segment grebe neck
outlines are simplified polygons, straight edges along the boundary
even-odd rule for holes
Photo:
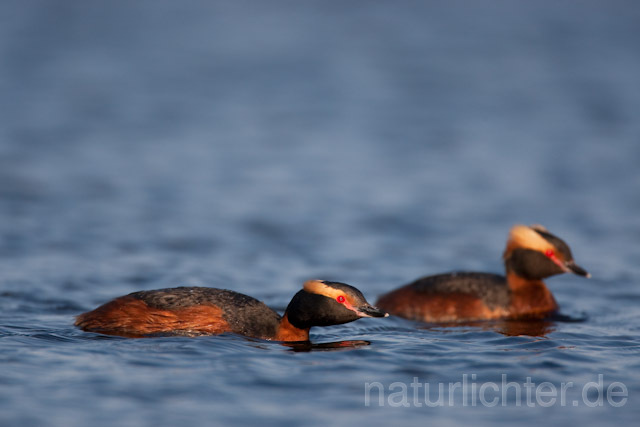
[[[293,326],[289,321],[287,312],[285,313],[280,322],[274,339],[278,341],[309,341],[309,332],[310,328],[303,329]]]

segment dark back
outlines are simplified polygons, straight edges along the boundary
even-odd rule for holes
[[[272,338],[276,333],[281,317],[262,302],[249,296],[229,290],[203,287],[179,287],[136,292],[129,295],[145,302],[148,306],[160,309],[177,310],[197,305],[210,305],[218,307],[223,310],[223,318],[231,326],[231,332],[259,338]]]
[[[474,295],[478,297],[490,308],[509,305],[511,292],[504,276],[488,273],[462,272],[454,272],[425,277],[417,280],[409,285],[417,292],[427,294],[443,294],[458,293]]]

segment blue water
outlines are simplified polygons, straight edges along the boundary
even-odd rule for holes
[[[337,2],[257,1],[123,2],[57,2],[5,1],[0,6],[0,359],[0,426],[225,425],[239,423],[326,425],[473,424],[511,425],[632,423],[640,416],[640,287],[640,6],[634,1]],[[369,299],[423,275],[458,269],[501,272],[500,256],[511,224],[541,223],[571,244],[577,262],[593,274],[592,280],[568,275],[547,280],[561,307],[561,317],[544,323],[431,326],[398,319],[365,319],[346,325],[311,330],[314,346],[297,348],[230,335],[195,338],[125,339],[81,332],[72,326],[73,316],[131,291],[181,285],[200,285],[227,288],[252,295],[281,311],[306,278],[340,280],[358,287]],[[513,392],[517,385],[525,394],[527,378],[543,391],[572,382],[563,404],[538,393],[528,401]],[[438,408],[418,403],[438,400],[438,385],[467,381],[477,388],[455,389]],[[503,378],[515,384],[493,408],[477,402],[477,389],[488,383],[487,401],[500,396]],[[603,390],[627,391],[623,406],[621,396],[597,392],[600,377]]]

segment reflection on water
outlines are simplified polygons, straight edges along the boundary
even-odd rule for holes
[[[346,340],[344,341],[340,341],[323,343],[303,342],[294,342],[290,343],[286,342],[282,343],[283,346],[290,347],[291,351],[298,352],[321,351],[348,350],[371,345],[371,342],[363,340]]]
[[[510,320],[506,321],[496,322],[492,325],[487,325],[482,327],[483,330],[492,330],[507,336],[522,336],[543,337],[556,330],[555,323],[547,320]]]
[[[555,324],[553,322],[544,320],[533,320],[529,321],[507,321],[499,323],[495,325],[495,331],[507,336],[521,336],[523,335],[537,337],[543,337],[556,330]]]
[[[543,337],[556,330],[555,322],[548,320],[504,320],[490,321],[462,322],[438,324],[431,324],[420,327],[421,329],[434,330],[444,333],[479,330],[484,331],[493,331],[508,336],[522,336]]]
[[[586,322],[588,318],[585,316],[574,316],[557,313],[546,319],[494,320],[466,322],[444,323],[431,323],[421,327],[422,329],[437,330],[445,333],[454,331],[459,332],[467,328],[485,331],[493,331],[508,336],[522,336],[543,337],[557,330],[559,322],[564,323],[579,323]]]

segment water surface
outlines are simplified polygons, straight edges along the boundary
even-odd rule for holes
[[[348,425],[433,424],[437,425],[570,423],[583,425],[637,421],[640,388],[638,283],[640,251],[640,79],[640,8],[633,2],[404,2],[198,2],[28,2],[6,2],[0,8],[0,309],[0,424],[26,426],[191,425],[265,424]],[[454,270],[502,271],[500,259],[509,226],[516,223],[541,223],[566,240],[592,277],[557,276],[547,281],[561,306],[561,316],[542,323],[495,323],[458,326],[425,325],[399,319],[365,319],[350,324],[312,330],[313,346],[296,347],[233,336],[182,338],[126,339],[87,333],[72,328],[73,316],[117,296],[137,290],[182,285],[214,286],[251,294],[282,311],[305,279],[316,278],[344,281],[360,288],[369,300],[422,275]],[[525,390],[526,381],[560,387],[570,382],[565,403],[518,399],[513,388],[503,397],[490,388],[485,398],[501,397],[494,408],[475,401],[473,388],[456,389],[442,406],[428,407],[425,398],[437,403],[439,383],[500,384],[504,377]],[[619,381],[627,388],[628,400],[621,408],[596,399],[600,374],[603,390]]]

